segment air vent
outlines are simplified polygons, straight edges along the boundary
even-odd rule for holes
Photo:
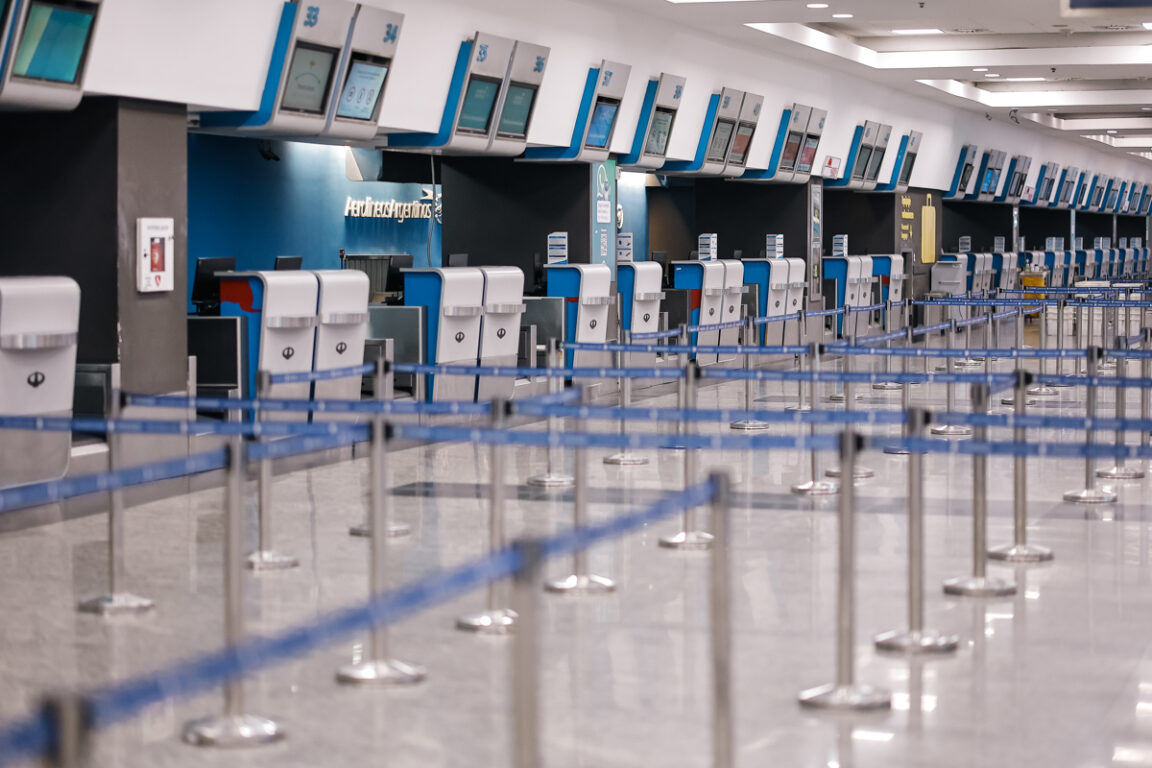
[[[1099,25],[1093,26],[1093,29],[1104,31],[1133,31],[1141,28],[1133,25],[1119,24],[1109,24],[1107,25]]]

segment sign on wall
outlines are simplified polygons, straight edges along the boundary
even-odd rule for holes
[[[175,259],[174,246],[175,226],[173,218],[139,218],[137,222],[137,290],[142,293],[169,292],[173,290],[174,282],[174,263]]]
[[[591,205],[591,263],[609,265],[615,280],[616,208],[616,164],[614,160],[590,163]]]

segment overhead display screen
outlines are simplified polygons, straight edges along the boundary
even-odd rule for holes
[[[970,163],[964,165],[961,175],[961,178],[958,187],[958,191],[962,193],[966,191],[974,169],[974,165]]]
[[[755,131],[755,124],[742,122],[737,126],[731,149],[728,158],[729,162],[734,165],[741,166],[745,164],[751,141]]]
[[[724,162],[735,125],[732,120],[717,120],[706,155],[706,160],[710,162]]]
[[[865,178],[869,181],[877,181],[885,155],[885,151],[877,148],[874,152],[867,169]]]
[[[665,156],[676,111],[664,108],[657,107],[652,117],[648,135],[643,153],[648,155]]]
[[[803,135],[798,132],[790,132],[787,137],[781,158],[779,168],[786,170],[790,170],[794,169],[796,164],[803,139]]]
[[[88,3],[48,3],[34,0],[29,5],[26,19],[13,64],[13,76],[62,83],[76,83],[81,71],[97,7]],[[5,0],[0,0],[0,20],[4,19]]]
[[[899,184],[903,186],[908,185],[912,171],[916,161],[917,153],[908,153],[905,158],[899,178]]]
[[[1062,185],[1058,202],[1061,203],[1068,203],[1070,200],[1074,185],[1073,181],[1067,178]]]
[[[497,129],[498,135],[503,137],[518,138],[525,138],[533,108],[537,90],[536,86],[528,85],[514,82],[509,84]]]
[[[820,140],[820,136],[807,136],[805,139],[799,161],[796,170],[803,173],[811,172]]]
[[[1092,207],[1097,207],[1100,205],[1103,195],[1103,186],[1097,185],[1094,189],[1091,204]]]
[[[370,121],[376,119],[378,106],[381,100],[384,84],[389,68],[389,63],[387,59],[357,53],[353,55],[336,113],[336,117],[359,120]]]
[[[1025,180],[1024,176],[1020,171],[1013,174],[1010,186],[1009,196],[1015,197],[1019,197],[1022,192]]]
[[[472,75],[461,105],[457,128],[459,132],[487,135],[489,131],[493,112],[501,81],[494,78],[488,78]]]
[[[611,137],[619,105],[618,100],[599,97],[594,108],[587,134],[585,145],[590,148],[603,149],[607,147]]]
[[[861,146],[852,171],[852,179],[863,179],[870,160],[874,150],[873,146]]]
[[[1052,189],[1054,185],[1054,179],[1051,177],[1047,177],[1041,186],[1040,193],[1038,199],[1042,201],[1046,201],[1050,200]]]
[[[333,69],[338,53],[337,49],[298,41],[288,71],[280,106],[280,110],[319,115],[324,113],[324,108],[331,85]]]

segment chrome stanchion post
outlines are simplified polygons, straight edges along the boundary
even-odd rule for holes
[[[1143,342],[1142,346],[1145,355],[1141,360],[1141,377],[1146,380],[1152,377],[1152,359],[1146,356],[1152,353],[1152,328],[1142,328]],[[1141,387],[1141,420],[1148,421],[1152,412],[1152,389],[1145,387]],[[1141,445],[1145,448],[1149,447],[1151,434],[1147,429],[1141,429]]]
[[[45,768],[83,768],[88,764],[93,724],[92,706],[89,699],[78,693],[66,692],[46,697],[40,708],[41,715],[46,717],[51,724],[50,728],[53,738],[50,747],[42,756]]]
[[[713,489],[712,508],[712,525],[715,537],[711,557],[710,609],[713,676],[713,768],[734,768],[734,728],[732,706],[732,629],[731,606],[730,505],[730,477],[724,472],[714,472],[708,477]]]
[[[1086,406],[1085,443],[1090,452],[1095,436],[1095,424],[1098,389],[1096,381],[1099,371],[1099,362],[1103,355],[1103,348],[1092,346],[1086,350],[1088,385],[1087,383]],[[1107,488],[1096,488],[1095,458],[1089,453],[1085,458],[1085,489],[1066,492],[1063,498],[1068,502],[1086,504],[1110,503],[1116,501],[1116,494]]]
[[[1043,305],[1040,314],[1040,327],[1039,329],[1040,339],[1038,347],[1041,350],[1048,350],[1048,305]],[[1055,389],[1042,384],[1037,384],[1028,389],[1027,394],[1046,397],[1051,397],[1059,395]],[[1047,370],[1046,358],[1041,357],[1038,362],[1038,370],[1041,375],[1046,374]]]
[[[1015,347],[1017,351],[1024,349],[1023,340],[1023,334],[1025,322],[1027,316],[1022,305],[1017,305],[1016,332],[1016,343]],[[1013,394],[1002,397],[1001,404],[1006,405],[1015,405],[1016,390],[1013,390]],[[1034,405],[1038,402],[1032,398],[1026,398],[1025,404],[1029,406]],[[1017,360],[1019,365],[1019,356]]]
[[[951,595],[981,597],[1001,597],[1016,594],[1016,586],[1003,580],[987,577],[987,453],[975,452],[972,456],[973,478],[973,576],[956,578],[945,581],[943,587],[945,593]],[[974,412],[986,415],[989,411],[990,387],[987,383],[972,385],[972,399]],[[981,424],[975,427],[974,439],[978,442],[986,442],[988,437],[987,425]]]
[[[378,599],[388,591],[386,542],[391,501],[387,486],[387,443],[390,438],[390,428],[385,422],[382,413],[375,413],[371,423],[370,461],[371,465],[369,531],[369,590],[373,600]],[[390,658],[387,627],[376,625],[371,632],[369,656],[338,668],[336,675],[337,681],[350,684],[409,685],[420,682],[427,676],[424,667]]]
[[[512,603],[519,618],[519,627],[514,637],[510,654],[511,680],[511,718],[513,768],[538,768],[543,764],[540,740],[540,700],[539,687],[540,642],[539,595],[542,576],[543,553],[541,543],[522,539],[513,545],[520,561],[512,580]]]
[[[843,353],[844,391],[844,409],[846,413],[852,411],[855,397],[854,385],[850,378],[853,372],[852,360],[855,356],[846,348]],[[853,479],[858,480],[871,478],[875,476],[874,470],[861,465],[857,462],[854,466]],[[825,472],[826,477],[841,478],[842,467],[830,467]]]
[[[931,427],[931,434],[948,437],[963,437],[972,435],[972,428],[963,424],[952,425],[942,424]],[[954,383],[949,382],[945,384],[946,390],[946,410],[950,413],[955,413]],[[954,349],[953,338],[956,331],[956,321],[952,319],[949,331],[946,334],[947,343],[946,348],[950,353]],[[946,373],[952,375],[956,363],[953,355],[949,355],[946,359]]]
[[[1065,348],[1065,298],[1057,298],[1058,317],[1057,334],[1057,346],[1062,352]],[[1063,376],[1065,372],[1065,364],[1064,357],[1062,356],[1057,359],[1057,367],[1056,372],[1058,376]],[[1055,384],[1054,388],[1064,388],[1070,386],[1066,384]]]
[[[872,384],[872,389],[879,391],[894,391],[904,389],[904,385],[893,381],[881,381]],[[884,311],[884,333],[892,333],[892,303],[889,299],[886,303]],[[884,355],[884,372],[887,376],[891,374],[891,355]],[[892,350],[892,343],[889,339],[884,345],[887,350]]]
[[[394,401],[394,373],[392,360],[386,358],[383,349],[375,362],[373,389],[374,401],[383,408],[383,403]],[[377,531],[390,538],[405,536],[411,533],[411,528],[408,524],[392,521],[390,511]],[[367,523],[350,527],[349,532],[351,536],[368,537],[373,535],[372,523]],[[369,465],[369,486],[370,490],[376,487],[377,478],[373,474],[387,466],[383,463],[377,464],[374,458],[370,456]],[[383,411],[377,410],[372,422],[383,421]],[[381,476],[378,481],[386,486],[390,479],[386,476]],[[369,496],[369,518],[372,514],[371,509],[372,500]]]
[[[1097,478],[1123,480],[1132,480],[1144,478],[1144,471],[1138,467],[1127,465],[1123,459],[1118,456],[1113,467],[1096,471]],[[1115,418],[1120,421],[1127,417],[1126,395],[1126,387],[1118,386],[1115,391]],[[1116,378],[1121,379],[1126,373],[1127,361],[1126,357],[1117,358]],[[1118,426],[1115,432],[1115,447],[1122,448],[1125,444],[1126,431]],[[1116,337],[1116,349],[1128,346],[1126,337]]]
[[[495,554],[505,547],[505,506],[506,496],[505,473],[505,447],[497,440],[490,445],[489,520],[489,554]],[[486,610],[457,618],[456,629],[487,634],[508,634],[518,622],[517,611],[500,606],[501,586],[496,582],[490,582],[487,591],[487,605]],[[510,411],[510,403],[502,399],[494,399],[491,406],[491,417],[492,429],[498,432],[504,430],[507,416]]]
[[[963,368],[978,367],[981,363],[970,356],[971,344],[971,336],[972,324],[966,324],[964,328],[964,348],[965,354],[962,359],[954,361],[953,366]],[[969,317],[965,320],[970,320],[975,313],[973,307],[969,307]]]
[[[627,368],[629,360],[626,352],[621,351],[616,354],[616,366],[622,370],[622,375],[620,379],[619,402],[621,409],[631,408],[632,386],[632,380],[623,369]],[[605,464],[619,466],[635,466],[646,465],[650,462],[647,456],[635,453],[626,447],[618,452],[602,459]],[[619,421],[619,433],[622,437],[627,434],[627,419],[622,415]],[[623,346],[631,346],[631,331],[622,331]]]
[[[837,599],[836,644],[836,674],[834,683],[802,691],[799,695],[800,704],[804,707],[843,710],[865,710],[888,709],[891,705],[891,694],[885,690],[855,683],[855,554],[854,487],[852,483],[844,483],[839,498],[838,586]],[[863,448],[863,439],[857,434],[849,430],[840,435],[840,464],[846,473],[853,472],[857,452]]]
[[[832,495],[840,492],[840,482],[833,480],[823,479],[824,475],[821,471],[821,461],[819,452],[813,448],[810,452],[810,461],[811,477],[809,481],[792,486],[791,491],[799,495],[817,496]],[[820,356],[824,348],[822,344],[812,343],[810,347],[810,357],[812,361],[812,368],[809,386],[810,400],[813,404],[817,402],[817,379],[820,369]],[[818,434],[817,423],[813,420],[810,426],[810,434],[814,439]]]
[[[153,600],[120,590],[124,582],[124,517],[125,513],[123,491],[114,487],[109,493],[109,510],[107,522],[108,540],[107,552],[108,584],[108,594],[78,603],[78,610],[85,613],[92,613],[108,616],[146,612],[156,607]],[[106,434],[109,472],[117,472],[121,463],[121,450],[120,437],[116,430],[117,422],[121,419],[122,397],[118,388],[110,392],[108,428]]]
[[[796,412],[806,412],[812,410],[815,405],[815,400],[810,404],[806,404],[804,396],[805,388],[805,383],[802,377],[797,380],[797,390],[798,400],[796,405],[787,407],[786,410]],[[805,371],[806,363],[813,372],[818,368],[812,365],[808,355],[798,355],[798,369],[801,374]],[[805,327],[805,314],[802,309],[800,312],[800,319],[801,327]]]
[[[1005,545],[989,550],[988,557],[995,560],[1017,563],[1034,563],[1053,559],[1053,552],[1045,547],[1029,544],[1027,540],[1027,457],[1021,453],[1013,457],[1013,499],[1014,521],[1014,542],[1010,545]],[[1026,390],[1033,380],[1032,374],[1019,368],[1015,373],[1015,414],[1023,417],[1026,413]],[[1026,444],[1026,428],[1017,425],[1014,430],[1013,441],[1019,445]]]
[[[234,650],[245,640],[243,595],[244,549],[243,544],[244,522],[242,494],[246,461],[246,453],[243,441],[237,436],[230,440],[227,456],[226,481],[226,524],[224,548],[224,582],[225,642],[229,648]],[[273,720],[245,713],[243,680],[237,676],[225,684],[225,713],[190,722],[183,729],[183,741],[194,745],[233,748],[258,745],[280,740],[285,734],[280,725]]]
[[[712,545],[713,535],[697,527],[696,508],[690,506],[685,508],[683,519],[683,530],[674,535],[663,537],[659,540],[659,545],[666,548],[693,550],[709,549]],[[697,406],[697,382],[699,375],[699,365],[694,361],[690,361],[685,369],[686,410],[695,410]],[[695,447],[687,446],[685,450],[684,463],[684,489],[690,488],[696,482],[698,451]]]
[[[753,386],[753,379],[752,375],[753,367],[751,363],[752,358],[751,347],[755,345],[751,344],[755,338],[756,328],[752,318],[748,318],[743,331],[745,344],[749,349],[744,355],[744,370],[747,376],[745,380],[744,395],[745,409],[749,411],[753,410],[754,397],[752,392]],[[732,421],[729,428],[746,431],[761,431],[769,429],[770,425],[766,422],[749,418]]]
[[[905,382],[902,392],[901,401],[901,408],[906,414],[911,408],[911,386],[910,382]],[[900,447],[889,447],[884,449],[884,454],[895,455],[909,455],[910,451]],[[902,362],[901,366],[903,375],[909,373],[909,356],[902,356]],[[907,348],[911,349],[913,345],[913,335],[910,325],[907,329]],[[901,434],[906,440],[909,436],[908,423],[905,421],[901,428]]]
[[[616,584],[612,579],[590,573],[587,548],[581,546],[573,554],[573,573],[561,579],[549,582],[544,586],[548,592],[576,595],[605,594],[615,590]],[[588,526],[588,449],[581,447],[573,449],[574,469],[573,516],[573,529],[578,532]],[[582,419],[577,422],[577,429],[582,432],[587,432],[587,421]],[[581,386],[581,404],[585,404],[587,399],[587,389]]]
[[[908,630],[894,630],[875,636],[874,643],[879,650],[912,654],[926,653],[930,654],[955,652],[959,641],[956,635],[944,635],[936,630],[924,628],[924,465],[922,452],[913,450],[909,455],[908,473]],[[908,434],[911,439],[923,439],[930,417],[924,409],[914,408],[907,413]]]
[[[276,551],[272,545],[271,499],[273,480],[272,459],[264,455],[257,463],[257,547],[246,558],[247,567],[253,570],[282,570],[297,567],[300,563],[295,557]],[[269,397],[271,386],[271,372],[265,370],[257,371],[257,397],[262,400]],[[257,422],[264,421],[264,412],[258,409],[256,416]]]
[[[573,486],[574,478],[561,470],[562,456],[559,446],[549,445],[547,449],[547,465],[545,474],[529,477],[527,481],[529,486],[548,488],[567,488]],[[557,369],[565,367],[563,353],[558,339],[550,339],[548,346],[548,354],[549,366]],[[563,390],[563,378],[551,373],[548,377],[549,393],[557,394]],[[550,436],[556,436],[559,431],[559,418],[550,415],[547,419],[547,429]]]

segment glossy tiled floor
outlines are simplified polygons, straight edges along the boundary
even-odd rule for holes
[[[1152,567],[1147,480],[1122,484],[1119,503],[1101,511],[1062,504],[1061,493],[1083,481],[1082,463],[1060,460],[1029,462],[1030,539],[1054,548],[1057,560],[1043,567],[994,569],[1020,586],[1017,597],[996,601],[947,598],[938,584],[970,568],[971,459],[951,456],[927,458],[927,614],[930,625],[962,636],[961,650],[950,658],[916,661],[873,653],[871,636],[905,623],[906,459],[870,453],[863,460],[877,475],[858,488],[858,678],[893,690],[894,710],[874,715],[826,715],[803,710],[795,703],[798,690],[832,679],[837,502],[800,500],[787,492],[809,469],[806,455],[784,452],[704,454],[700,468],[725,467],[736,481],[733,579],[738,765],[798,768],[1036,766],[1152,765]],[[428,682],[408,690],[348,689],[333,682],[334,668],[362,653],[365,637],[355,637],[261,675],[247,684],[249,710],[280,719],[289,737],[275,746],[230,753],[189,747],[178,740],[182,722],[219,709],[218,694],[167,704],[95,738],[90,763],[99,766],[447,766],[463,768],[508,765],[508,640],[466,635],[453,629],[453,617],[483,605],[480,592],[400,624],[392,634],[394,655],[428,666]],[[545,598],[542,679],[547,766],[706,766],[710,756],[706,556],[662,550],[656,540],[677,527],[673,521],[593,550],[593,568],[620,581],[617,594],[593,599]],[[213,490],[133,508],[127,520],[130,589],[158,600],[154,616],[107,621],[74,612],[75,602],[102,591],[106,532],[102,515],[0,536],[0,717],[7,721],[30,712],[45,690],[101,685],[218,647],[221,641],[221,491]],[[249,631],[268,634],[366,597],[366,541],[347,536],[347,526],[363,519],[367,467],[357,460],[279,476],[274,489],[277,545],[301,558],[300,569],[246,576]],[[388,544],[395,584],[482,554],[486,538],[487,450],[461,445],[414,448],[393,454],[391,466],[397,516],[413,525],[413,535]],[[682,457],[663,452],[649,466],[621,470],[591,461],[592,518],[601,521],[681,486]],[[512,450],[508,460],[510,534],[549,534],[570,525],[570,496],[528,489],[522,481],[544,465],[541,450]],[[990,462],[991,544],[1010,540],[1010,458]],[[703,388],[700,406],[742,405],[743,385]],[[1077,413],[1083,394],[1064,389],[1043,412]],[[899,393],[868,393],[859,408],[898,408]],[[756,393],[772,408],[794,399],[773,383]],[[942,407],[943,390],[917,387],[913,400]],[[1045,431],[1031,439],[1074,439],[1080,436]],[[567,564],[551,563],[549,574],[561,575]]]

